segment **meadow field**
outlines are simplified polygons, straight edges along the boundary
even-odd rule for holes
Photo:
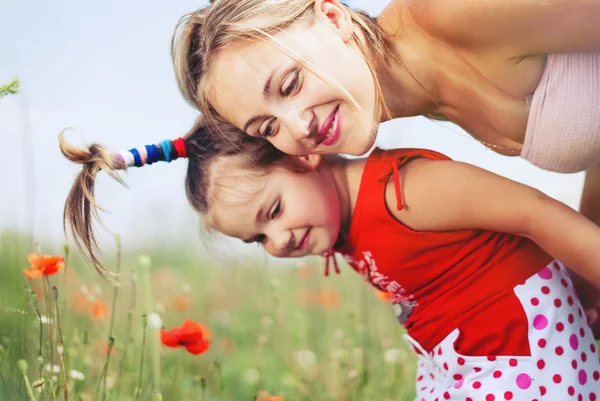
[[[265,260],[248,258],[238,263],[222,263],[187,249],[127,249],[116,242],[105,258],[107,266],[120,273],[120,286],[107,285],[72,248],[35,244],[34,240],[3,231],[0,248],[0,400],[102,400],[259,400],[263,401],[320,400],[411,400],[414,396],[414,358],[402,338],[403,330],[394,317],[388,299],[376,293],[344,264],[341,274],[324,277],[322,261],[304,262],[293,267],[265,266]],[[39,258],[40,254],[64,257],[64,263],[59,259]]]

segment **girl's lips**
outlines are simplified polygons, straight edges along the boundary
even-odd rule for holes
[[[311,229],[312,228],[308,228],[300,241],[299,245],[297,247],[298,251],[307,247],[310,236],[309,236]]]
[[[335,108],[330,115],[326,118],[318,132],[318,134],[315,139],[315,144],[318,145],[325,142],[331,142],[335,143],[339,137],[339,119],[339,105],[335,107]],[[337,126],[337,137],[334,142],[330,138],[335,136],[336,126]],[[330,130],[332,131],[330,134]]]

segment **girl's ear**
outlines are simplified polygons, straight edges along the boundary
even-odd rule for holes
[[[311,154],[312,155],[294,156],[293,156],[297,163],[303,167],[307,168],[308,169],[315,169],[319,164],[321,160],[321,155]]]

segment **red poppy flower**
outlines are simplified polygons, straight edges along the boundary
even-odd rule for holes
[[[161,341],[165,346],[175,348],[181,346],[185,347],[187,351],[195,355],[197,355],[207,351],[210,345],[210,341],[202,327],[191,320],[186,319],[180,327],[177,327],[167,331],[163,330],[160,331]]]
[[[91,314],[94,319],[100,320],[105,318],[109,316],[109,311],[108,307],[104,301],[98,299],[94,301],[91,305]]]
[[[28,256],[28,261],[30,264],[30,268],[24,270],[23,272],[27,278],[31,279],[56,274],[64,267],[64,257],[58,256],[40,255],[33,253]]]
[[[189,296],[185,295],[178,295],[174,298],[173,302],[173,306],[178,310],[183,312],[184,311],[188,310],[191,304],[191,301]]]
[[[392,296],[392,294],[386,291],[383,291],[376,289],[375,290],[377,298],[381,300],[381,301],[388,302],[391,300]]]

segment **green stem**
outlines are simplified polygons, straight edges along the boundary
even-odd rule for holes
[[[130,302],[128,310],[127,319],[126,342],[118,372],[116,385],[114,390],[115,398],[118,401],[124,368],[128,358],[128,352],[130,345],[134,340],[132,336],[132,331],[133,317],[137,301],[137,288],[136,284],[137,282],[135,273],[130,276],[131,291],[131,295]]]
[[[116,311],[116,307],[118,292],[118,285],[115,285],[113,291],[112,306],[110,323],[109,328],[108,342],[109,346],[107,353],[106,360],[103,369],[101,379],[102,377],[102,401],[106,401],[106,382],[110,360],[111,354],[115,341],[113,334],[114,323]],[[120,273],[121,263],[121,245],[120,236],[116,236],[117,254],[117,261],[115,273],[118,279]]]
[[[142,345],[140,361],[139,374],[137,390],[136,395],[136,400],[139,400],[142,392],[143,367],[145,350],[146,339],[147,325],[147,315],[142,315],[143,336],[142,337]]]
[[[49,363],[52,368],[54,365],[54,356],[53,333],[53,324],[51,303],[50,298],[51,300],[50,288],[51,290],[50,281],[48,276],[44,276],[44,289],[46,304],[47,319],[48,331],[49,358]]]
[[[22,360],[17,361],[17,366],[20,371],[21,371],[26,386],[26,390],[30,401],[36,401],[36,399],[33,393],[33,392],[27,373],[28,368],[26,360],[20,359]]]
[[[140,256],[138,260],[140,277],[140,282],[143,293],[144,306],[143,307],[146,314],[154,313],[154,302],[152,294],[152,289],[150,273],[151,261],[150,257],[146,256]],[[151,339],[150,348],[152,363],[152,389],[155,397],[160,397],[161,392],[160,357],[158,330],[154,329],[150,332]]]
[[[50,384],[53,397],[53,400],[56,401],[56,394],[54,386],[51,380],[44,380]],[[66,387],[65,389],[65,396],[66,394]]]
[[[63,375],[63,385],[64,387],[63,392],[65,401],[68,401],[67,373],[64,355],[64,346],[62,330],[59,311],[58,294],[58,287],[53,285],[52,290],[52,297],[54,300],[55,308],[56,322],[58,330],[58,345],[57,347],[61,364]]]
[[[23,376],[27,392],[28,396],[31,401],[36,401],[36,399],[34,395],[28,378],[26,374],[23,374]]]
[[[69,246],[65,244],[63,248],[64,252],[64,267],[63,282],[65,290],[65,292],[68,287],[67,279],[68,267],[68,261],[70,250]],[[63,297],[62,307],[64,312],[66,313],[67,309],[67,297]],[[66,322],[67,315],[63,319],[64,322]],[[58,314],[58,309],[57,312]]]

